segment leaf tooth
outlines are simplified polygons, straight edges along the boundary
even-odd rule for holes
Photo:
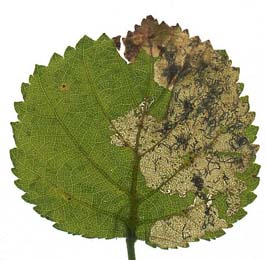
[[[221,56],[227,60],[229,60],[229,56],[226,50],[224,49],[219,49],[221,50],[217,50],[215,51],[221,55],[219,56]]]
[[[245,195],[242,199],[242,207],[245,207],[253,202],[257,197],[257,195],[252,192],[249,192],[245,194]]]
[[[98,39],[96,41],[97,43],[101,43],[107,41],[113,41],[106,35],[108,34],[104,33],[102,35],[101,34],[99,38],[98,36]]]
[[[17,129],[20,125],[20,122],[16,121],[17,122],[11,122],[11,126],[14,133],[15,133],[16,129],[17,131],[16,127]],[[15,148],[14,147],[14,149],[15,149]]]
[[[188,29],[184,29],[186,30],[183,30],[183,33],[187,34],[189,37],[189,33]]]
[[[250,188],[251,191],[254,191],[258,186],[260,181],[260,177],[254,176],[252,178],[252,183],[249,188]]]
[[[38,65],[37,63],[35,66],[33,75],[40,75],[45,71],[47,67],[43,65]]]
[[[247,170],[246,169],[245,175],[241,174],[241,177],[247,177],[245,178],[255,177],[257,176],[261,167],[259,164],[254,163],[253,162]]]
[[[29,78],[29,83],[32,83],[33,81],[34,76],[32,75],[30,75]]]
[[[17,177],[18,177],[19,171],[14,167],[12,168],[11,169],[12,173]],[[17,183],[18,179],[14,181],[14,182],[17,187],[16,181]]]
[[[13,133],[14,140],[16,145],[18,146],[18,135],[19,137],[18,133],[21,128],[21,124],[18,120],[17,122],[11,122],[11,126],[14,134]],[[14,157],[12,155],[14,155],[14,154],[16,150],[17,149],[14,149],[9,152],[12,152],[11,155],[11,159],[12,159],[14,165]]]
[[[238,76],[238,77],[237,81],[239,79],[240,71],[240,67],[234,67],[233,65],[232,70],[235,71]]]
[[[249,104],[249,96],[245,95],[247,96],[241,96],[240,99],[240,104],[243,105],[247,105],[248,107],[248,111],[250,109]]]
[[[239,96],[243,91],[244,89],[244,84],[242,83],[237,83],[238,91]]]
[[[57,53],[54,53],[50,59],[48,66],[51,66],[56,65],[63,60],[63,57]]]
[[[248,124],[253,124],[251,123],[255,120],[256,112],[252,111],[250,111],[247,113],[247,117],[248,115],[250,119],[250,123]]]
[[[251,146],[255,153],[257,153],[260,147],[259,145],[255,144],[251,144]]]
[[[18,188],[23,191],[26,191],[25,186],[24,188],[23,181],[20,179],[18,179],[14,181],[15,184],[17,188]],[[13,171],[14,175],[16,175],[16,172],[18,171]],[[24,199],[23,196],[25,195],[22,195],[23,200]],[[15,168],[14,170],[16,170]],[[19,177],[18,175],[17,177]]]
[[[119,56],[120,56],[117,51],[114,43],[113,40],[104,33],[96,40],[95,44],[95,48],[103,49],[116,50],[116,54]]]
[[[26,98],[26,94],[27,96],[28,87],[31,86],[27,83],[24,83],[24,81],[21,85],[21,91],[24,101]]]
[[[14,167],[15,167],[16,161],[15,159],[18,148],[12,148],[10,151],[10,156]],[[15,168],[13,168],[12,167],[12,172],[17,176],[15,173]],[[12,122],[11,125],[13,124]],[[14,172],[13,170],[14,169]]]
[[[259,171],[260,171],[261,165],[254,163],[253,166],[253,175],[258,175]]]
[[[24,102],[20,101],[18,102],[14,102],[14,106],[15,110],[17,113],[19,115],[24,112]]]
[[[72,57],[74,54],[75,50],[76,49],[70,46],[69,46],[65,49],[64,56],[65,58],[70,57]]]
[[[90,46],[88,47],[93,46],[94,42],[94,40],[93,40],[89,37],[86,35],[84,35],[78,42],[75,47],[76,49],[83,48],[83,45]]]

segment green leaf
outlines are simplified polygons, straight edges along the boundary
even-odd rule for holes
[[[126,237],[130,260],[135,259],[134,244],[136,240],[144,240],[148,245],[166,248],[187,247],[189,242],[205,239],[209,240],[224,235],[224,230],[246,214],[243,208],[257,197],[252,193],[259,181],[257,175],[259,167],[254,161],[258,146],[252,144],[256,137],[258,128],[252,125],[255,113],[249,112],[248,97],[239,97],[244,86],[238,82],[239,69],[233,67],[225,50],[214,51],[209,41],[202,43],[198,37],[191,37],[177,25],[170,27],[164,23],[158,24],[157,20],[149,16],[138,26],[123,39],[126,48],[125,55],[129,64],[119,55],[115,46],[119,46],[119,38],[114,36],[114,41],[104,34],[96,41],[84,36],[74,48],[68,47],[63,56],[53,54],[48,66],[37,65],[27,84],[23,83],[21,88],[24,101],[15,103],[19,121],[12,124],[17,148],[10,151],[14,167],[13,172],[17,177],[16,185],[25,192],[23,199],[35,205],[34,209],[42,216],[54,222],[55,228],[89,238],[107,238]]]
[[[255,141],[257,137],[257,135],[256,137],[259,128],[258,127],[258,126],[251,125],[247,127],[245,131],[245,135],[251,143]]]
[[[129,148],[117,148],[111,144],[111,134],[110,126],[112,120],[134,108],[146,97],[150,97],[155,102],[164,90],[154,82],[152,72],[153,60],[145,53],[140,54],[136,63],[128,65],[118,54],[112,42],[107,36],[103,35],[95,42],[85,36],[80,40],[75,49],[68,47],[63,58],[55,53],[47,67],[37,65],[34,72],[30,79],[30,86],[24,83],[21,87],[25,101],[14,104],[21,122],[12,123],[17,146],[11,153],[15,167],[14,172],[18,178],[16,185],[27,193],[22,197],[27,201],[36,205],[35,210],[43,216],[56,222],[55,227],[74,234],[78,234],[88,237],[96,237],[109,238],[126,236],[127,225],[130,208],[130,196],[132,165],[135,161],[134,152]],[[154,218],[159,218],[174,212],[178,214],[192,202],[193,197],[182,198],[167,196],[160,193],[147,203],[140,208],[139,220],[145,219],[150,222]],[[148,193],[149,189],[143,184],[140,176],[138,194]],[[160,102],[157,107],[163,109],[165,102]],[[156,205],[157,200],[161,201],[161,205]],[[174,210],[172,204],[177,206]]]

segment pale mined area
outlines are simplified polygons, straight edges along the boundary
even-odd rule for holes
[[[187,214],[183,216],[175,216],[167,220],[160,221],[156,222],[151,231],[151,240],[157,244],[164,248],[181,246],[186,247],[188,242],[193,241],[203,236],[206,231],[216,231],[223,228],[227,227],[226,221],[218,218],[218,213],[217,209],[211,206],[211,199],[207,206],[202,201],[198,200],[189,208]],[[209,214],[206,217],[206,212]]]
[[[149,114],[149,110],[156,105],[156,99],[153,104],[146,100],[133,110],[122,116],[112,121],[113,126],[110,126],[114,133],[111,138],[112,144],[119,146],[129,146],[135,149],[137,132],[141,128],[138,151],[141,156],[140,169],[145,178],[148,187],[170,195],[184,197],[189,192],[193,192],[196,196],[195,201],[182,216],[174,216],[164,220],[157,221],[151,229],[150,242],[163,248],[183,246],[204,236],[205,232],[214,232],[227,227],[226,221],[220,218],[218,209],[213,206],[213,198],[219,193],[225,194],[227,198],[226,202],[228,207],[227,212],[228,217],[234,214],[240,209],[240,194],[247,189],[245,182],[237,178],[236,173],[240,173],[246,170],[255,154],[257,149],[255,145],[250,144],[244,133],[245,128],[251,124],[254,119],[254,113],[250,112],[247,98],[239,98],[240,92],[238,81],[239,69],[232,67],[231,62],[224,53],[213,50],[209,41],[203,42],[197,37],[190,38],[186,31],[181,31],[179,27],[171,27],[171,35],[160,42],[161,46],[157,46],[149,49],[144,40],[138,35],[133,40],[139,39],[143,40],[143,49],[154,56],[162,57],[154,65],[154,79],[158,84],[171,92],[171,98],[164,119],[159,121]],[[128,51],[127,55],[133,59],[135,54]]]

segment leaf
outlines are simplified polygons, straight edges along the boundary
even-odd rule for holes
[[[254,161],[258,146],[253,144],[258,128],[252,125],[255,114],[250,111],[247,97],[239,97],[244,85],[238,82],[239,69],[232,67],[226,51],[214,50],[209,41],[203,42],[197,37],[191,37],[177,25],[170,27],[149,16],[123,39],[126,48],[125,55],[130,64],[122,59],[115,48],[120,48],[120,37],[110,38],[104,34],[96,41],[84,36],[74,48],[68,46],[63,57],[55,53],[46,67],[37,65],[28,83],[22,83],[23,102],[14,103],[19,121],[12,124],[17,147],[10,152],[14,167],[13,172],[18,178],[16,185],[25,192],[22,198],[35,205],[34,209],[42,216],[55,222],[54,226],[60,230],[90,238],[104,238],[127,237],[129,259],[134,259],[132,249],[136,240],[144,240],[148,245],[166,248],[187,247],[189,242],[205,239],[209,240],[224,235],[223,230],[245,215],[244,207],[256,198],[252,192],[258,184],[259,167]]]

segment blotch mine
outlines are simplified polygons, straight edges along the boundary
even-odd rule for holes
[[[226,196],[226,215],[230,217],[235,215],[242,208],[241,195],[249,189],[246,181],[238,176],[245,173],[254,159],[258,146],[252,144],[246,134],[246,130],[254,120],[255,114],[249,111],[249,105],[247,97],[239,97],[239,69],[232,66],[231,62],[224,52],[214,50],[209,41],[202,42],[199,37],[190,37],[187,31],[182,31],[179,26],[170,27],[164,23],[160,24],[150,16],[142,21],[141,26],[136,26],[135,32],[129,32],[127,37],[123,40],[126,46],[126,57],[133,63],[140,49],[144,49],[150,56],[157,57],[154,67],[154,81],[171,92],[171,97],[162,120],[158,120],[149,113],[149,104],[144,102],[123,116],[114,119],[112,123],[121,135],[116,134],[112,126],[111,144],[118,146],[125,146],[124,140],[129,143],[131,148],[135,148],[138,129],[142,118],[138,150],[140,158],[140,170],[145,179],[147,187],[153,190],[164,193],[169,196],[185,197],[189,193],[194,193],[196,198],[194,202],[182,216],[176,216],[155,222],[151,229],[149,242],[163,248],[183,246],[202,237],[208,232],[216,232],[231,225],[219,216],[219,209],[214,207],[213,203],[217,195],[222,194]]]

